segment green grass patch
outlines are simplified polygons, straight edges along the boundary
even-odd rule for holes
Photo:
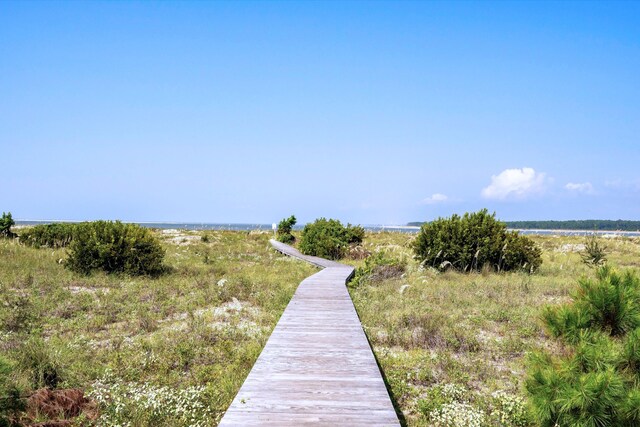
[[[443,272],[421,265],[412,258],[412,242],[416,236],[397,233],[367,233],[363,246],[373,254],[384,252],[387,264],[390,259],[407,262],[404,273],[388,278],[369,280],[365,277],[349,287],[351,295],[368,337],[388,382],[391,392],[409,426],[521,426],[534,425],[527,409],[524,385],[526,378],[526,362],[529,353],[544,350],[556,355],[563,350],[557,341],[546,332],[541,315],[544,306],[569,302],[579,277],[593,277],[595,271],[583,263],[580,254],[584,249],[584,237],[535,236],[531,237],[541,249],[543,262],[537,274],[480,272],[467,274],[450,271]],[[612,266],[640,268],[640,238],[613,238],[606,241],[608,261]],[[347,261],[365,271],[371,267],[366,261]],[[444,390],[458,390],[454,396],[447,395]]]
[[[300,281],[318,269],[276,253],[267,242],[271,234],[258,232],[154,230],[165,254],[166,273],[155,278],[96,272],[88,276],[75,273],[64,267],[68,249],[55,247],[33,248],[10,239],[0,239],[0,368],[2,389],[27,393],[41,386],[81,389],[99,405],[102,425],[130,423],[139,426],[216,425],[242,384]],[[359,279],[348,288],[396,404],[410,426],[533,426],[528,413],[524,388],[526,361],[530,353],[543,351],[560,356],[563,346],[546,332],[542,320],[543,306],[569,303],[578,277],[593,277],[596,271],[583,263],[584,237],[532,236],[542,251],[543,263],[535,275],[519,272],[498,274],[487,269],[468,274],[434,269],[413,260],[413,235],[384,232],[366,234],[362,246],[363,254],[374,254],[368,259],[342,261],[359,267]],[[606,240],[607,262],[618,268],[640,269],[640,238],[612,238]]]
[[[156,278],[96,272],[89,276],[75,273],[64,267],[67,249],[30,247],[13,240],[0,240],[0,348],[7,371],[5,383],[15,385],[25,394],[43,386],[81,389],[99,403],[102,416],[99,425],[130,424],[139,426],[215,425],[235,396],[300,281],[318,270],[308,265],[283,257],[269,247],[269,233],[218,231],[195,232],[176,230],[155,230],[154,234],[165,252],[166,273]]]

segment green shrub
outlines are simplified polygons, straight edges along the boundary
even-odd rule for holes
[[[505,244],[502,250],[501,259],[498,266],[498,270],[505,271],[515,270],[519,269],[532,272],[538,270],[542,262],[541,253],[541,249],[537,246],[533,240],[514,231],[506,233]]]
[[[561,426],[640,426],[640,289],[640,277],[629,271],[621,275],[608,268],[601,268],[597,274],[597,281],[581,280],[571,304],[546,310],[544,316],[545,323],[551,334],[562,339],[563,343],[568,346],[561,357],[554,357],[546,353],[537,353],[529,358],[529,374],[526,385],[534,415],[539,425],[544,427]]]
[[[600,241],[595,233],[586,239],[585,243],[585,248],[580,254],[583,262],[587,265],[591,267],[598,267],[604,265],[606,262],[606,247],[600,243]]]
[[[277,227],[277,231],[276,233],[278,241],[288,244],[295,242],[295,238],[292,234],[292,229],[294,225],[295,225],[297,221],[294,215],[293,215],[288,218],[282,219],[279,223]]]
[[[2,217],[0,217],[0,238],[12,238],[16,235],[11,231],[11,227],[16,224],[15,223],[10,212],[6,213],[3,212]]]
[[[38,248],[42,247],[57,248],[65,247],[69,245],[73,239],[77,224],[67,223],[53,223],[51,224],[47,224],[37,225],[23,231],[20,235],[20,241],[26,245]]]
[[[356,269],[355,275],[351,283],[352,287],[360,284],[364,281],[374,282],[378,282],[382,280],[401,276],[405,272],[407,264],[406,259],[400,259],[392,257],[384,251],[378,251],[366,258],[363,266]]]
[[[351,226],[349,223],[346,228],[339,220],[320,218],[314,222],[306,225],[302,232],[299,247],[302,253],[309,255],[317,256],[330,259],[339,259],[344,256],[349,245],[362,242],[364,235],[364,229],[359,226]]]
[[[532,240],[515,232],[507,232],[506,225],[495,218],[495,213],[491,215],[484,209],[474,213],[466,213],[461,217],[455,214],[449,218],[440,218],[432,222],[423,225],[414,244],[415,257],[424,265],[428,265],[442,270],[452,268],[464,272],[479,271],[486,266],[498,271],[505,271],[519,269],[533,273],[541,264],[541,251]]]
[[[582,279],[578,281],[578,289],[572,304],[558,307],[546,308],[543,313],[544,320],[549,330],[554,336],[559,337],[568,342],[575,343],[586,333],[596,331],[602,332],[613,337],[622,336],[640,327],[640,279],[630,271],[620,275],[608,267],[603,267],[597,270],[597,281]]]
[[[365,235],[365,231],[363,227],[358,225],[353,227],[351,224],[347,224],[346,231],[346,236],[348,244],[358,244],[362,243]]]
[[[66,266],[73,271],[89,275],[93,270],[102,270],[109,273],[125,273],[133,275],[156,275],[161,273],[164,269],[163,265],[164,251],[158,241],[149,230],[135,224],[124,224],[120,222],[98,221],[78,224],[72,241],[70,245]]]

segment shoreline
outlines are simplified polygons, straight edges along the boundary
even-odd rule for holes
[[[124,223],[131,223],[150,228],[167,229],[202,230],[220,230],[243,231],[257,230],[272,231],[272,224],[248,223],[211,223],[144,221],[121,221]],[[509,231],[517,231],[526,235],[535,235],[584,236],[592,234],[596,234],[603,237],[640,237],[640,231],[612,230],[590,230],[568,229],[528,229],[508,228]],[[387,232],[416,233],[420,231],[420,227],[416,226],[398,225],[380,225],[370,224],[361,226],[370,232]],[[15,220],[15,227],[19,229],[29,226],[54,223],[80,223],[85,221],[73,220]],[[305,225],[299,225],[293,228],[299,232]]]

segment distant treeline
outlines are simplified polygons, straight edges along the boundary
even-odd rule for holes
[[[592,230],[615,231],[636,231],[640,230],[640,221],[620,220],[570,220],[564,221],[546,220],[540,221],[505,221],[507,227],[513,229],[531,229],[554,230]],[[421,226],[423,222],[409,222],[407,226]]]

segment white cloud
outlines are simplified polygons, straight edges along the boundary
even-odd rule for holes
[[[492,176],[490,185],[483,189],[481,192],[482,197],[489,199],[496,199],[501,200],[509,198],[525,198],[531,195],[544,193],[546,178],[544,173],[537,172],[532,168],[524,168],[506,169],[498,175]]]
[[[431,205],[445,202],[449,200],[449,197],[443,194],[439,193],[436,193],[431,196],[427,198],[422,201],[423,204]]]
[[[589,182],[586,182],[582,183],[568,183],[565,185],[565,189],[574,192],[588,194],[593,194],[594,190],[593,185]]]

